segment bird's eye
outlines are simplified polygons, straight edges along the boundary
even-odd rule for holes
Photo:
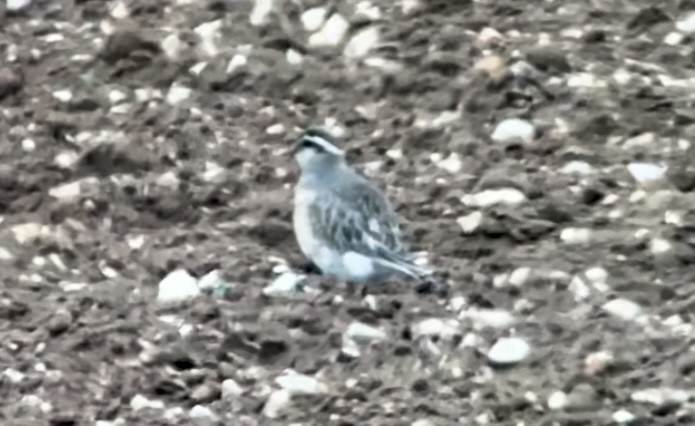
[[[300,145],[303,148],[316,148],[316,144],[308,140],[303,140]]]

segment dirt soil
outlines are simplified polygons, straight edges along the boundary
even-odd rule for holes
[[[694,1],[415,1],[331,2],[330,8],[345,17],[351,28],[338,46],[318,47],[301,23],[302,12],[321,5],[316,0],[276,0],[264,23],[249,18],[263,9],[247,1],[203,0],[60,1],[34,0],[22,9],[0,12],[0,342],[0,424],[5,425],[185,425],[194,423],[236,425],[608,425],[622,422],[643,425],[695,425],[693,336],[695,259],[695,168],[689,142],[695,133],[692,103],[695,49],[691,37],[675,28],[695,7]],[[307,281],[321,291],[314,297],[292,300],[262,294],[284,259],[295,271],[305,268],[291,229],[291,190],[298,173],[288,151],[304,127],[327,121],[343,127],[351,161],[384,188],[401,215],[409,241],[443,272],[451,288],[447,295],[418,294],[407,281],[375,287],[367,297],[311,273]],[[157,302],[158,282],[180,267],[199,277],[217,268],[233,288],[223,297],[204,295],[174,305]],[[281,386],[274,379],[289,368],[322,381],[325,393],[294,395],[273,413],[268,402]],[[492,365],[487,353],[497,339],[512,336],[525,340],[532,352],[507,369]],[[358,358],[341,352],[346,327],[356,321],[380,328],[388,338],[361,344]],[[498,122],[519,117],[534,125],[535,137],[505,142],[491,139]],[[522,192],[524,200],[479,207],[462,200],[500,188]],[[345,42],[370,27],[379,29],[380,41],[366,53],[346,54]],[[669,167],[663,176],[643,185],[627,169],[634,161]],[[217,35],[206,46],[200,25],[219,20]],[[422,321],[435,318],[446,321],[426,332]],[[477,311],[499,319],[509,313],[510,321],[484,320]],[[583,170],[564,174],[570,163]]]

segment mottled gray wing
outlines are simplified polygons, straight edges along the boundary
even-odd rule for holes
[[[410,263],[410,259],[403,243],[397,217],[388,203],[374,188],[367,184],[361,183],[345,188],[341,188],[321,193],[311,207],[310,212],[316,235],[341,252],[353,251],[365,255],[399,263]]]

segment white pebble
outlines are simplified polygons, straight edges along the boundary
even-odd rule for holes
[[[489,328],[501,329],[508,328],[515,323],[515,318],[511,313],[505,310],[497,309],[496,310],[490,309],[471,309],[460,313],[460,318],[464,319],[468,319],[472,321],[476,329]]]
[[[198,287],[202,290],[214,290],[219,288],[227,283],[222,277],[219,270],[216,269],[209,272],[199,279],[198,283]]]
[[[368,27],[355,34],[346,45],[343,53],[348,59],[355,60],[363,58],[365,56],[379,43],[380,33],[378,27]]]
[[[667,169],[665,166],[661,166],[651,163],[645,163],[635,162],[637,163],[632,163],[627,166],[629,172],[637,182],[644,183],[655,181],[663,178]]]
[[[285,126],[281,123],[277,123],[266,128],[266,133],[270,135],[280,135],[284,133],[285,133]]]
[[[502,365],[509,365],[518,363],[526,359],[531,354],[531,347],[526,341],[520,338],[512,337],[503,337],[498,340],[490,349],[487,354],[488,358],[492,363]]]
[[[517,205],[526,201],[526,197],[524,193],[515,188],[500,188],[498,189],[491,189],[485,190],[476,194],[467,194],[462,197],[462,202],[466,205],[477,207],[488,207],[499,204],[512,205]]]
[[[515,141],[530,142],[535,138],[535,128],[533,124],[526,120],[515,118],[505,119],[497,125],[491,137],[496,142],[511,142]]]
[[[66,103],[72,100],[73,96],[73,92],[67,89],[63,89],[63,90],[54,91],[53,93],[53,97],[62,102],[66,102]]]
[[[303,61],[303,56],[301,53],[294,49],[288,49],[286,53],[286,58],[287,62],[291,65],[300,65]]]
[[[18,383],[22,381],[25,377],[25,375],[19,371],[12,368],[7,368],[3,373],[5,377],[6,377],[13,383]]]
[[[195,297],[200,294],[200,289],[198,285],[198,280],[191,276],[185,269],[179,269],[170,273],[159,283],[157,300],[163,303],[184,301]]]
[[[589,175],[595,173],[596,170],[591,165],[584,161],[579,161],[575,160],[568,163],[560,169],[560,173],[566,174]]]
[[[48,227],[35,222],[27,223],[15,225],[10,229],[19,244],[29,244],[50,235],[50,232]]]
[[[44,413],[52,412],[53,408],[50,402],[45,401],[36,395],[25,395],[21,398],[20,403],[28,407],[38,408],[40,410]]]
[[[36,145],[35,141],[29,138],[24,138],[21,143],[23,151],[30,152],[35,151]]]
[[[437,318],[430,318],[421,321],[414,326],[412,331],[414,336],[418,337],[421,336],[429,336],[427,337],[438,336],[444,338],[451,338],[460,333],[460,325],[458,321],[454,319],[445,320]]]
[[[17,12],[28,7],[32,2],[32,0],[6,0],[6,10],[12,12]]]
[[[110,91],[108,96],[109,98],[110,103],[115,104],[119,103],[127,99],[127,95],[122,91],[114,89]]]
[[[515,287],[519,287],[523,286],[525,282],[529,279],[532,271],[530,267],[521,267],[514,270],[508,279],[508,283]]]
[[[457,224],[460,226],[464,233],[469,234],[473,232],[481,225],[483,219],[483,215],[481,211],[476,211],[464,216],[460,217],[456,219]]]
[[[625,424],[633,422],[636,418],[632,413],[626,410],[622,409],[619,410],[613,413],[612,418],[615,423],[620,424]]]
[[[62,200],[71,199],[79,197],[81,193],[81,184],[79,180],[74,182],[66,183],[53,188],[49,189],[48,194],[52,197]]]
[[[189,98],[192,93],[192,89],[183,86],[173,85],[169,90],[166,97],[167,102],[172,105],[176,105]]]
[[[221,387],[221,394],[223,399],[231,399],[239,396],[243,394],[243,389],[235,380],[231,379],[227,379],[222,382]]]
[[[313,377],[291,371],[288,372],[276,378],[275,382],[282,388],[287,391],[292,395],[313,395],[325,393],[328,391],[327,386],[315,378]]]
[[[176,60],[180,57],[183,52],[187,47],[176,33],[172,33],[166,37],[162,40],[161,45],[162,50],[168,58],[172,60]]]
[[[566,228],[561,231],[560,238],[564,243],[571,244],[585,244],[590,242],[592,233],[590,229],[584,228]]]
[[[130,14],[127,4],[122,1],[118,1],[110,10],[110,15],[114,18],[118,20],[127,18]]]
[[[569,76],[567,80],[567,86],[571,88],[584,89],[596,88],[605,87],[606,83],[598,79],[594,74],[588,73],[576,73]]]
[[[308,40],[310,46],[315,47],[334,47],[341,43],[349,28],[349,23],[342,15],[335,13],[326,21],[321,30],[311,35]]]
[[[189,418],[198,418],[217,419],[217,416],[208,407],[201,405],[194,405],[189,412]]]
[[[615,299],[605,303],[602,307],[602,309],[617,318],[627,321],[632,321],[639,317],[642,313],[641,307],[636,303],[626,299]]]
[[[658,256],[670,252],[673,248],[672,244],[668,240],[661,238],[653,238],[649,244],[649,248],[652,254]]]
[[[327,9],[324,7],[315,7],[303,12],[300,18],[303,26],[306,31],[311,32],[318,31],[323,25],[325,21],[326,17]]]
[[[201,48],[204,53],[209,56],[215,56],[219,53],[218,42],[221,37],[220,33],[223,23],[224,22],[220,19],[214,21],[206,22],[197,26],[193,31],[201,38]]]
[[[280,297],[295,298],[301,295],[303,292],[302,284],[305,280],[305,276],[290,271],[286,271],[280,275],[269,285],[262,290],[264,294],[271,297]]]
[[[559,391],[555,391],[549,396],[547,403],[548,408],[552,410],[561,410],[565,408],[568,404],[569,399],[566,393]]]
[[[234,71],[247,65],[248,60],[246,55],[240,54],[235,54],[230,61],[226,69],[226,73],[231,73]]]
[[[259,26],[267,24],[269,21],[271,13],[273,9],[273,0],[256,0],[254,7],[251,13],[249,18],[249,22],[254,26]]]
[[[668,403],[686,403],[693,393],[691,392],[679,389],[669,388],[650,388],[645,390],[635,391],[631,396],[632,401],[652,404],[658,406]]]
[[[0,261],[9,261],[14,259],[14,257],[10,251],[6,248],[0,246]]]
[[[682,32],[688,34],[695,32],[695,13],[691,13],[684,18],[676,22],[675,26],[677,30]]]
[[[285,409],[291,404],[291,394],[287,390],[281,389],[282,390],[273,391],[269,396],[264,405],[262,412],[263,415],[271,419],[274,419],[280,416]]]
[[[164,403],[159,400],[151,400],[140,394],[136,394],[130,401],[130,406],[133,411],[138,411],[144,409],[164,409]]]
[[[606,283],[608,278],[608,273],[604,268],[600,267],[592,267],[585,272],[585,276],[594,283]]]
[[[352,322],[348,327],[346,331],[346,335],[351,339],[358,341],[379,341],[386,340],[387,335],[384,331],[379,328],[374,327],[360,322]]]

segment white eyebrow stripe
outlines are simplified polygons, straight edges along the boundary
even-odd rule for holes
[[[306,135],[304,139],[320,146],[327,151],[335,155],[345,155],[345,151],[337,147],[320,136]]]

